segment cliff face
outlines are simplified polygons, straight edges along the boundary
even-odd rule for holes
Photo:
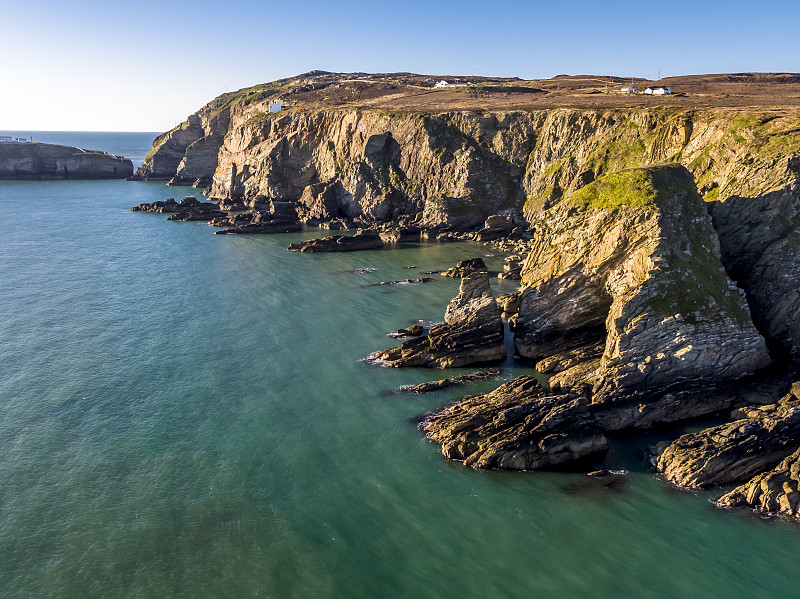
[[[682,163],[693,175],[700,191],[708,200],[744,195],[753,187],[750,160],[770,153],[770,148],[800,137],[791,117],[667,109],[557,109],[499,112],[445,112],[437,114],[392,114],[360,109],[321,109],[319,105],[301,106],[276,114],[267,113],[266,98],[273,89],[252,89],[219,97],[178,127],[156,139],[152,150],[137,173],[136,178],[170,180],[174,184],[209,185],[212,196],[241,198],[250,203],[264,198],[297,201],[310,184],[338,183],[342,216],[388,221],[402,214],[416,216],[430,226],[473,227],[487,216],[504,211],[523,212],[529,218],[605,173],[667,161]]]
[[[10,180],[87,179],[119,179],[129,177],[134,173],[131,160],[101,152],[53,144],[2,142],[0,146],[0,179]]]
[[[770,362],[764,341],[753,325],[743,293],[728,278],[720,259],[719,245],[711,220],[687,170],[678,165],[620,171],[600,178],[534,218],[535,243],[522,270],[524,290],[516,322],[516,345],[520,355],[538,359],[604,342],[603,355],[591,370],[580,369],[580,380],[592,385],[592,404],[624,404],[658,395],[687,381],[717,381],[734,378],[756,371]],[[646,416],[643,412],[614,416],[619,422],[605,424],[610,429],[642,424]]]

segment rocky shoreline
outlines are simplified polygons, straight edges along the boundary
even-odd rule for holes
[[[466,260],[440,274],[461,279],[459,293],[446,307],[443,325],[395,331],[403,344],[374,352],[367,361],[394,368],[449,368],[500,362],[506,358],[506,325],[513,338],[515,358],[549,376],[548,390],[530,376],[520,376],[487,393],[467,398],[425,415],[421,427],[427,438],[440,445],[443,455],[472,467],[528,470],[570,467],[607,451],[612,435],[724,415],[726,423],[658,443],[652,456],[653,468],[681,488],[720,488],[720,506],[748,506],[760,512],[797,516],[800,505],[800,394],[792,382],[800,378],[800,121],[792,115],[735,115],[722,112],[557,109],[500,113],[385,114],[367,110],[295,110],[267,118],[259,112],[260,99],[238,103],[233,95],[216,100],[158,139],[136,178],[205,187],[211,202],[187,200],[135,209],[173,213],[172,220],[206,220],[225,234],[275,234],[313,229],[337,231],[326,237],[294,243],[287,249],[304,253],[383,250],[404,243],[467,241],[488,244],[506,255],[500,278],[521,282],[517,292],[495,297],[482,259]],[[456,376],[411,387],[422,393],[458,383]]]

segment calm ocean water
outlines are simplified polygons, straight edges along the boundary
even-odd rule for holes
[[[479,393],[528,370],[508,359],[500,379],[421,397],[389,394],[400,385],[442,378],[442,371],[380,369],[360,362],[367,353],[394,344],[385,334],[416,319],[440,320],[459,283],[442,278],[425,285],[369,286],[380,281],[404,279],[482,254],[495,269],[502,261],[483,246],[467,244],[409,246],[401,249],[322,255],[286,252],[287,244],[308,235],[217,236],[203,223],[169,223],[160,215],[131,213],[129,206],[196,191],[150,183],[116,181],[0,182],[0,307],[0,597],[272,597],[276,598],[735,597],[795,597],[799,582],[800,529],[791,523],[718,510],[708,502],[714,493],[685,493],[673,489],[644,468],[636,451],[663,438],[658,433],[616,444],[608,463],[631,470],[621,485],[611,488],[580,473],[476,472],[443,460],[437,447],[423,440],[409,419],[465,394]],[[95,134],[96,145],[65,134],[60,142],[144,157],[152,134]],[[348,272],[366,266],[377,269],[368,275]],[[496,293],[510,292],[514,286],[494,284]]]

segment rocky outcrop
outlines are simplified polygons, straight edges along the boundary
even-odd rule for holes
[[[465,465],[477,468],[500,468],[528,470],[554,466],[589,456],[607,449],[608,442],[589,412],[586,398],[575,394],[554,395],[546,393],[535,378],[521,376],[487,394],[463,400],[427,416],[421,426],[429,439],[442,445],[442,454],[448,458],[462,461]]]
[[[445,315],[445,323],[431,328],[427,336],[407,341],[399,347],[377,352],[371,355],[370,359],[389,366],[398,367],[419,366],[444,368],[465,366],[471,364],[495,361],[505,358],[504,329],[498,306],[492,295],[486,267],[481,258],[459,262],[457,268],[463,273],[459,293],[448,305]]]
[[[150,203],[144,203],[132,208],[131,211],[149,212],[158,213],[171,213],[167,220],[180,221],[208,221],[225,217],[226,213],[219,210],[216,203],[202,202],[193,197],[185,197],[180,202],[176,202],[172,197],[164,201],[158,201]]]
[[[718,505],[728,507],[749,507],[759,513],[766,515],[781,515],[796,518],[800,516],[800,448],[786,458],[772,470],[759,475],[722,496],[718,501]]]
[[[354,235],[350,236],[335,235],[293,243],[287,248],[292,251],[298,251],[310,253],[327,252],[338,252],[377,249],[383,247],[383,243],[378,232],[372,229],[361,230],[360,228]]]
[[[683,167],[675,165],[623,171],[598,179],[555,207],[540,213],[534,220],[536,238],[523,270],[523,289],[515,329],[515,344],[520,355],[538,360],[604,341],[605,348],[597,369],[581,378],[592,387],[592,403],[615,405],[603,426],[617,428],[652,424],[637,405],[658,400],[668,402],[674,420],[703,411],[702,397],[691,401],[678,400],[688,381],[715,383],[753,373],[771,362],[763,339],[752,324],[743,293],[729,280],[721,264],[717,238],[706,210],[689,173]],[[720,407],[708,405],[708,413]]]
[[[492,370],[476,372],[475,373],[442,379],[399,388],[396,392],[416,394],[429,393],[441,389],[472,382],[484,380],[499,375],[501,371],[497,369]]]
[[[131,160],[103,152],[59,145],[30,142],[0,142],[0,180],[108,179],[121,179],[129,177],[134,173]]]
[[[741,482],[770,469],[800,446],[800,399],[789,393],[780,403],[741,410],[743,418],[695,433],[686,434],[674,441],[657,445],[653,463],[670,481],[682,487],[695,488]]]

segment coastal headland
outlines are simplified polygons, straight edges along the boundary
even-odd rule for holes
[[[473,467],[529,470],[582,462],[608,449],[609,435],[715,415],[726,415],[728,423],[654,447],[652,463],[668,480],[683,487],[731,486],[721,504],[798,516],[800,425],[797,388],[800,336],[800,74],[736,74],[681,77],[655,82],[604,77],[560,77],[539,81],[470,77],[429,77],[404,73],[378,75],[313,72],[220,96],[160,137],[133,178],[201,187],[220,210],[200,206],[193,200],[138,209],[184,214],[172,220],[208,220],[227,233],[281,233],[309,226],[343,230],[342,234],[292,246],[307,252],[369,250],[407,241],[468,239],[492,244],[510,252],[504,276],[521,280],[519,293],[495,299],[482,260],[461,262],[451,274],[462,278],[460,292],[444,313],[444,323],[409,341],[371,356],[384,366],[445,368],[498,361],[505,356],[502,319],[507,320],[518,356],[551,376],[548,390],[527,376],[424,416],[421,428],[446,456]],[[622,87],[669,86],[671,95],[623,93]]]
[[[77,179],[123,179],[133,175],[133,166],[131,160],[103,152],[67,146],[34,142],[16,141],[18,142],[0,142],[0,180],[54,180]]]

